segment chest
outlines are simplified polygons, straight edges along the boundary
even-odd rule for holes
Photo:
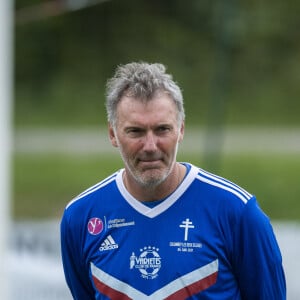
[[[84,254],[86,262],[92,267],[90,275],[98,290],[103,291],[103,285],[108,288],[114,287],[123,291],[125,285],[127,289],[137,291],[141,294],[135,299],[143,299],[144,295],[155,295],[155,293],[170,293],[169,287],[172,286],[171,292],[183,290],[189,291],[187,287],[201,283],[204,287],[197,287],[199,291],[215,284],[220,270],[224,273],[230,274],[230,263],[227,258],[227,251],[224,242],[224,237],[221,232],[214,211],[209,212],[201,207],[195,208],[192,204],[183,206],[177,205],[152,218],[137,213],[133,210],[115,210],[99,216],[102,226],[101,232],[87,233],[84,243]]]

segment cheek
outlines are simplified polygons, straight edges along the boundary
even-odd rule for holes
[[[163,141],[165,142],[157,143],[157,150],[162,154],[167,157],[167,156],[169,157],[174,155],[176,146],[176,145],[177,144],[172,141],[167,141],[169,142]]]
[[[173,141],[169,146],[168,150],[171,156],[176,157],[178,149],[178,143],[179,143],[177,139]]]
[[[140,148],[139,143],[135,142],[136,143],[125,141],[124,141],[120,143],[120,148],[125,155],[130,157],[135,155],[139,150]]]

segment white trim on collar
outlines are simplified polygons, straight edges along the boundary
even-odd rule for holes
[[[117,175],[116,180],[117,186],[120,192],[124,198],[135,210],[144,215],[150,218],[153,218],[165,211],[177,201],[183,193],[184,193],[195,178],[199,171],[197,167],[190,165],[191,169],[190,170],[176,190],[161,203],[152,208],[150,208],[132,196],[128,191],[125,186],[123,182],[122,176],[125,169],[120,170],[120,171]]]

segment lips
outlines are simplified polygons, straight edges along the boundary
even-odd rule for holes
[[[139,159],[138,162],[138,164],[144,168],[149,169],[154,169],[160,167],[160,165],[162,161],[161,159],[157,159],[153,160],[155,159],[148,160],[150,159],[145,160],[143,159]]]
[[[159,161],[162,160],[162,154],[158,153],[147,154],[144,153],[139,156],[138,155],[138,160],[142,161],[147,162]]]
[[[160,158],[159,160],[139,160],[140,163],[147,164],[152,165],[150,164],[155,164],[161,162]]]
[[[150,162],[148,163],[154,162],[161,161],[161,159],[150,159],[152,160],[148,159],[139,159],[139,161],[147,163]]]

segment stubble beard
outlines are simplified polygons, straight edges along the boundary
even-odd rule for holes
[[[131,177],[143,188],[152,190],[156,188],[166,180],[171,172],[172,168],[172,165],[165,167],[162,169],[148,169],[142,170],[137,167],[139,166],[133,164],[130,160],[125,158],[123,154],[121,154],[123,160],[126,167],[126,169],[130,174]]]
[[[165,165],[162,169],[155,168],[151,169],[140,170],[138,167],[138,162],[135,163],[135,160],[127,157],[124,154],[121,147],[119,149],[121,157],[125,165],[125,169],[129,172],[131,177],[142,187],[149,190],[152,190],[160,186],[168,177],[172,171],[174,167],[175,163],[176,151],[173,160],[170,164]],[[163,164],[165,160],[162,159]]]

